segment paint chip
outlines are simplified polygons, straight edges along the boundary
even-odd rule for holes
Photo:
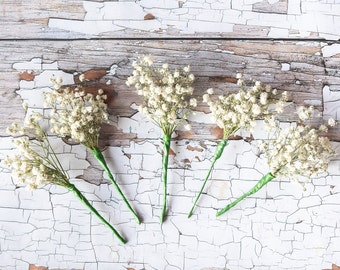
[[[144,20],[154,20],[156,18],[153,14],[149,13],[148,13],[144,16]]]

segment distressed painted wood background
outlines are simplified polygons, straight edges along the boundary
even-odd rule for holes
[[[266,172],[265,162],[258,157],[255,150],[256,140],[265,135],[258,131],[254,136],[254,141],[242,141],[249,134],[240,132],[240,140],[231,141],[229,150],[218,165],[193,218],[187,221],[186,215],[206,173],[221,132],[211,121],[208,109],[201,105],[192,119],[193,131],[178,130],[173,138],[169,182],[169,219],[162,226],[158,224],[162,194],[160,179],[161,151],[160,131],[135,110],[140,101],[133,89],[126,88],[125,81],[132,71],[131,64],[140,55],[151,54],[158,63],[168,63],[175,68],[189,64],[195,76],[195,94],[200,97],[207,88],[213,87],[218,94],[236,90],[236,72],[271,85],[281,91],[288,91],[290,100],[296,102],[280,120],[284,122],[294,121],[294,107],[301,105],[315,105],[326,118],[331,116],[338,119],[340,92],[340,2],[336,0],[222,0],[218,1],[198,0],[82,1],[78,0],[34,1],[2,0],[0,7],[0,160],[14,148],[5,130],[14,120],[21,121],[26,115],[20,104],[25,100],[32,110],[42,110],[42,93],[51,87],[49,80],[52,75],[61,76],[67,86],[79,83],[79,74],[85,74],[87,89],[103,88],[109,97],[110,123],[102,128],[101,143],[112,168],[129,198],[143,217],[143,225],[136,226],[91,155],[79,145],[67,145],[52,137],[66,169],[75,182],[91,200],[130,241],[123,247],[66,191],[51,186],[32,192],[16,184],[7,168],[0,164],[0,269],[35,269],[35,264],[54,269],[136,269],[155,270],[186,269],[329,269],[340,263],[340,170],[338,157],[332,162],[328,173],[313,181],[305,191],[283,179],[277,180],[224,217],[217,219],[214,211],[246,191]],[[328,135],[339,148],[340,128],[333,128]]]

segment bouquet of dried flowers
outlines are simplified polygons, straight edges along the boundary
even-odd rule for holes
[[[11,169],[14,176],[22,183],[27,184],[28,188],[35,189],[42,185],[49,184],[53,184],[64,187],[73,192],[78,199],[95,215],[107,226],[122,243],[126,243],[126,241],[115,229],[112,225],[105,220],[76,187],[74,184],[70,183],[68,175],[64,170],[48,139],[39,122],[42,117],[40,113],[34,113],[26,119],[23,127],[19,127],[17,123],[13,123],[12,127],[8,128],[8,133],[15,135],[21,135],[22,137],[18,138],[14,141],[17,147],[19,153],[11,157],[7,156],[4,163]]]
[[[128,77],[127,82],[128,87],[134,85],[137,91],[138,95],[142,96],[144,100],[144,105],[139,106],[139,111],[147,115],[158,126],[162,129],[164,147],[163,151],[162,172],[162,177],[164,188],[163,206],[161,216],[161,223],[164,221],[166,214],[167,176],[168,160],[170,146],[171,136],[178,125],[182,124],[190,112],[190,109],[197,106],[197,102],[195,98],[189,98],[193,94],[193,90],[192,84],[194,80],[194,75],[190,73],[190,69],[188,65],[182,69],[176,69],[172,72],[167,64],[163,64],[160,68],[155,67],[153,61],[150,57],[146,56],[133,63],[134,70],[132,76]]]
[[[74,91],[67,87],[61,87],[61,79],[52,78],[51,80],[54,84],[55,91],[49,93],[45,93],[45,107],[52,107],[50,122],[52,126],[51,132],[59,135],[63,137],[69,137],[87,147],[92,153],[98,161],[108,176],[115,188],[134,217],[139,225],[140,224],[140,220],[137,214],[133,209],[124,195],[114,178],[107,164],[103,155],[99,149],[99,135],[102,124],[108,120],[107,107],[105,101],[107,97],[102,90],[98,90],[98,94],[94,95],[80,90]]]
[[[210,175],[216,162],[221,156],[228,142],[229,137],[235,134],[238,130],[242,128],[251,130],[255,127],[257,119],[263,119],[267,124],[278,113],[282,113],[287,97],[286,92],[283,93],[279,99],[274,100],[274,97],[277,96],[277,90],[273,89],[269,86],[264,86],[261,82],[256,81],[253,86],[247,88],[241,74],[237,74],[238,81],[237,83],[240,88],[239,92],[226,95],[220,95],[217,100],[210,99],[214,89],[208,89],[206,94],[203,97],[203,101],[207,103],[218,126],[223,129],[223,137],[217,146],[209,171],[188,215],[189,219],[192,215],[195,207],[204,189]]]
[[[233,207],[238,203],[247,197],[255,193],[272,180],[277,177],[285,177],[304,185],[301,179],[308,180],[326,171],[331,158],[336,155],[336,153],[327,137],[321,136],[321,133],[328,132],[328,126],[322,125],[318,128],[314,128],[312,125],[305,122],[313,116],[314,112],[314,107],[301,107],[298,112],[299,120],[297,123],[293,123],[289,128],[282,130],[276,126],[274,134],[274,138],[261,142],[260,147],[266,155],[270,172],[263,176],[257,184],[250,190],[242,196],[216,213],[218,217]],[[334,126],[336,122],[332,119],[328,119],[329,126]]]

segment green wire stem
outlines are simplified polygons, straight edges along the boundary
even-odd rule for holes
[[[96,148],[92,150],[93,155],[94,155],[106,173],[117,191],[130,211],[136,220],[136,221],[139,225],[141,223],[140,219],[137,214],[133,209],[126,198],[116,182],[110,170],[107,165],[107,164],[103,155],[99,149]]]
[[[98,212],[83,195],[73,184],[69,184],[65,187],[69,190],[72,191],[79,200],[96,216],[107,226],[120,241],[121,243],[125,244],[127,241],[115,230],[113,226],[104,219]]]
[[[167,178],[168,162],[170,146],[171,139],[171,135],[167,134],[164,134],[163,137],[163,145],[164,143],[163,150],[162,169],[163,192],[163,204],[160,220],[161,225],[164,222],[166,214],[167,196]]]
[[[276,177],[273,174],[269,173],[268,173],[262,177],[253,188],[243,195],[236,200],[229,204],[224,208],[217,212],[216,216],[220,216],[229,210],[241,201],[247,197],[259,191],[259,190],[273,179]]]
[[[224,139],[223,139],[217,146],[214,157],[213,157],[210,168],[207,175],[199,192],[190,211],[188,215],[188,217],[189,219],[192,215],[195,207],[206,185],[207,181],[210,176],[216,162],[221,156],[225,147],[227,146],[228,140]]]

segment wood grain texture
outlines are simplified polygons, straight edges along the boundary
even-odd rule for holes
[[[211,86],[217,95],[236,91],[236,73],[241,72],[249,79],[259,80],[282,91],[288,91],[290,100],[295,100],[280,120],[287,121],[296,119],[295,106],[314,104],[326,119],[330,115],[340,117],[340,47],[339,40],[340,4],[338,0],[317,1],[303,0],[218,0],[71,0],[35,1],[0,0],[0,138],[1,150],[10,151],[10,139],[4,130],[15,120],[21,122],[26,115],[21,105],[22,99],[31,101],[30,108],[41,109],[41,93],[49,89],[49,76],[60,73],[69,78],[70,88],[80,83],[79,76],[83,73],[86,80],[83,86],[90,93],[102,88],[108,96],[108,105],[111,123],[102,126],[100,144],[128,196],[143,214],[145,224],[134,231],[126,227],[124,209],[120,208],[102,169],[92,154],[69,140],[59,155],[73,176],[94,184],[83,188],[100,210],[108,209],[113,222],[121,222],[120,227],[132,240],[129,247],[116,247],[95,222],[65,195],[53,190],[36,191],[34,198],[14,184],[6,170],[1,170],[0,206],[3,228],[1,263],[8,269],[42,269],[52,268],[57,269],[99,269],[107,267],[133,269],[162,269],[168,265],[181,269],[193,265],[204,267],[202,262],[209,262],[204,269],[249,268],[262,264],[275,269],[282,267],[288,269],[320,263],[313,254],[322,254],[324,261],[337,263],[339,231],[337,218],[338,166],[331,165],[327,178],[316,181],[312,192],[303,195],[284,180],[273,182],[266,192],[225,220],[216,220],[203,202],[200,211],[202,218],[180,221],[184,205],[190,205],[199,181],[206,175],[205,165],[211,155],[216,143],[222,136],[222,130],[214,124],[192,122],[192,131],[177,130],[171,145],[170,223],[160,228],[152,218],[157,216],[160,194],[158,190],[160,172],[155,162],[161,158],[162,143],[156,132],[143,120],[139,126],[136,107],[142,100],[124,83],[132,71],[131,63],[140,55],[152,55],[157,63],[168,63],[174,68],[189,64],[195,76],[195,95],[200,96]],[[207,190],[212,208],[220,207],[217,201],[235,196],[249,184],[243,179],[254,179],[263,170],[248,143],[239,148],[231,148],[232,155],[226,155],[224,163],[217,165],[214,177],[217,181]],[[335,141],[340,141],[340,128],[331,129],[328,137]],[[210,110],[200,102],[196,113],[204,118]],[[251,134],[242,133],[231,140],[255,140]],[[263,227],[270,237],[263,237]],[[105,200],[105,205],[100,205],[98,199]],[[116,261],[108,266],[107,261]],[[334,263],[332,269],[339,269]]]
[[[126,79],[132,72],[131,64],[139,55],[148,54],[152,55],[156,62],[163,63],[167,62],[173,67],[182,67],[189,64],[196,78],[194,86],[196,95],[201,96],[208,88],[213,87],[216,94],[220,94],[238,90],[235,77],[237,72],[245,73],[245,79],[259,80],[281,91],[288,91],[290,99],[298,105],[314,105],[322,112],[324,108],[323,99],[323,90],[326,84],[335,93],[340,87],[340,75],[337,71],[340,61],[340,56],[323,57],[322,54],[325,44],[317,42],[281,41],[265,41],[207,40],[203,41],[193,40],[120,40],[81,40],[68,42],[60,41],[6,41],[0,42],[0,67],[5,85],[1,90],[0,109],[0,115],[9,115],[9,120],[22,119],[23,112],[19,108],[21,102],[15,92],[19,87],[18,81],[32,80],[32,71],[36,76],[44,72],[45,66],[54,62],[58,64],[58,69],[73,75],[75,82],[82,71],[89,78],[85,86],[92,91],[96,89],[102,88],[110,95],[109,106],[109,111],[112,117],[132,117],[137,111],[130,106],[141,101],[132,88],[128,88],[125,84]],[[136,138],[131,134],[123,134],[114,127],[107,126],[103,130],[105,144],[117,145]],[[193,133],[178,134],[180,138],[216,139],[208,125],[206,129],[195,130],[195,124]],[[27,70],[19,64],[39,58],[41,62],[34,70]],[[291,106],[281,120],[293,120],[295,107]],[[2,135],[9,121],[2,121],[0,128]],[[335,140],[339,140],[340,136],[335,130],[330,136]],[[201,104],[196,110],[207,112],[207,108]],[[14,55],[12,47],[17,51]]]
[[[339,40],[340,34],[336,25],[339,18],[339,4],[336,0],[322,1],[290,0],[270,1],[264,0],[254,1],[232,0],[211,1],[175,0],[159,1],[151,0],[127,1],[81,0],[29,1],[5,0],[0,3],[0,39],[66,39],[89,38],[161,38],[170,37],[185,38],[209,37],[240,38],[272,38],[323,39]]]

